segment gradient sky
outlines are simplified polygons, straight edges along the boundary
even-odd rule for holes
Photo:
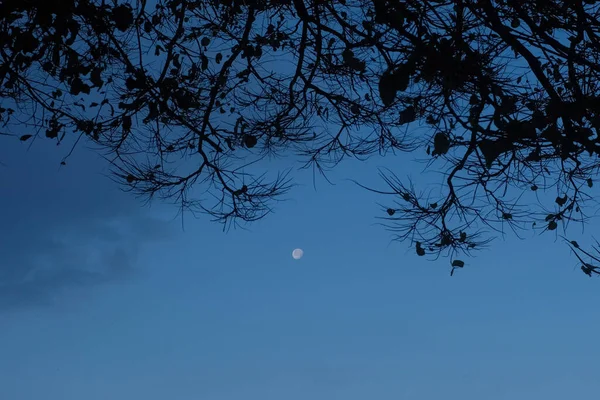
[[[310,171],[297,174],[299,185],[276,209],[276,213],[244,230],[225,232],[206,217],[185,219],[184,231],[173,207],[157,204],[146,208],[107,179],[104,162],[81,146],[63,169],[57,167],[67,149],[38,139],[28,151],[29,144],[6,139],[0,149],[0,399],[13,400],[193,400],[334,400],[393,399],[436,400],[442,398],[467,400],[596,399],[600,389],[597,376],[600,282],[581,273],[565,246],[550,235],[495,242],[491,250],[480,252],[451,278],[447,259],[432,262],[416,256],[406,244],[390,243],[391,235],[375,224],[378,197],[341,178],[347,177],[377,183],[376,167],[386,165],[409,172],[406,161],[412,157],[376,159],[368,163],[345,163],[331,177],[335,187],[320,179],[315,192]],[[295,246],[304,248],[305,256],[297,262],[290,255]]]

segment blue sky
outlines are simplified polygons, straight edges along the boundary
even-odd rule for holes
[[[494,242],[492,248],[466,260],[466,268],[449,277],[449,259],[434,261],[420,257],[407,244],[391,243],[391,234],[375,224],[379,198],[344,179],[349,178],[377,185],[377,167],[387,167],[422,184],[433,177],[424,176],[412,161],[414,155],[344,163],[330,175],[335,187],[318,178],[315,192],[310,171],[296,172],[297,186],[269,217],[242,229],[225,232],[206,218],[185,217],[185,231],[174,207],[157,203],[148,208],[109,181],[105,164],[92,152],[80,146],[63,169],[58,164],[69,148],[38,139],[33,145],[2,137],[0,164],[0,399],[13,400],[197,400],[337,400],[390,399],[437,400],[441,398],[466,400],[597,399],[600,383],[596,376],[600,351],[594,341],[600,328],[597,306],[600,300],[599,281],[585,277],[564,245],[552,234],[525,233],[526,242],[510,237]],[[573,228],[573,238],[586,245],[596,231],[591,225],[583,235]],[[306,253],[300,261],[292,260],[291,251],[300,246]],[[289,160],[278,160],[273,167],[290,167]]]
[[[335,187],[320,179],[314,191],[309,170],[296,174],[298,185],[271,216],[242,230],[225,232],[206,218],[186,217],[184,231],[173,207],[156,203],[146,208],[107,179],[105,164],[82,146],[63,169],[57,168],[65,149],[41,140],[27,150],[29,144],[4,140],[0,152],[0,222],[0,398],[9,400],[192,399],[212,400],[397,399],[533,399],[596,399],[600,383],[594,376],[600,351],[593,341],[600,327],[598,281],[582,275],[566,247],[550,235],[527,234],[527,241],[497,240],[489,251],[482,251],[451,279],[448,260],[429,261],[416,255],[406,244],[390,243],[390,234],[375,224],[379,198],[342,179],[349,177],[377,184],[377,166],[388,166],[417,175],[409,156],[343,164],[331,176]],[[296,262],[290,255],[295,246],[304,248],[305,256]]]

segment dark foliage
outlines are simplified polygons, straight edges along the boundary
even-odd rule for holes
[[[136,193],[178,200],[183,208],[206,211],[225,223],[238,220],[251,221],[268,214],[270,202],[286,192],[290,183],[285,173],[274,176],[250,174],[245,168],[271,154],[300,155],[321,171],[334,166],[345,157],[360,157],[392,151],[426,152],[431,168],[445,173],[442,185],[422,191],[385,171],[383,175],[395,204],[384,207],[386,222],[400,240],[411,240],[418,255],[465,252],[485,246],[494,231],[537,229],[544,231],[564,229],[569,222],[584,222],[593,200],[591,191],[596,179],[600,149],[600,7],[591,0],[404,0],[171,0],[165,1],[5,0],[0,3],[0,95],[3,102],[0,117],[6,128],[17,124],[32,129],[19,139],[25,141],[41,135],[60,142],[66,134],[82,136],[93,142],[115,166],[115,179]],[[202,197],[189,192],[196,182]],[[452,261],[453,270],[464,266],[461,260]]]

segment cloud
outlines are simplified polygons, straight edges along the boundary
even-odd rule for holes
[[[0,310],[5,309],[50,304],[55,296],[72,288],[99,285],[126,279],[135,275],[137,257],[141,249],[149,244],[168,240],[175,233],[171,224],[151,214],[129,195],[118,190],[115,185],[100,173],[104,163],[91,157],[89,151],[81,149],[85,156],[69,163],[70,168],[58,169],[48,153],[54,151],[56,156],[61,156],[55,149],[42,147],[26,153],[18,149],[11,153],[12,159],[1,158],[7,166],[0,168],[0,185],[7,194],[0,197],[0,284]]]
[[[72,287],[81,287],[108,283],[128,278],[134,275],[137,257],[141,248],[149,243],[146,237],[129,233],[125,230],[115,227],[109,228],[101,221],[88,219],[83,224],[43,226],[30,226],[26,229],[13,229],[0,235],[4,247],[0,254],[0,309],[19,306],[29,306],[35,304],[46,304],[56,295]],[[121,220],[120,225],[127,227],[143,220],[142,215]]]

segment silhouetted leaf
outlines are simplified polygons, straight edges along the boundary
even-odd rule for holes
[[[415,121],[416,117],[416,112],[414,107],[412,106],[411,106],[407,108],[400,112],[400,116],[399,123],[402,124],[409,123]]]
[[[99,68],[94,68],[91,73],[90,76],[90,80],[95,87],[100,88],[102,87],[104,83],[101,77],[101,72],[103,71]]]
[[[424,256],[426,254],[424,249],[421,247],[421,243],[420,242],[416,242],[416,252],[418,256]]]
[[[557,204],[562,207],[563,206],[565,205],[568,200],[568,196],[566,195],[562,196],[564,197],[557,197],[555,200],[556,204]]]
[[[409,67],[405,64],[403,64],[391,74],[391,83],[396,91],[404,91],[407,89],[410,82],[410,72]]]
[[[438,132],[434,137],[434,148],[432,152],[433,157],[434,156],[439,155],[443,155],[447,153],[450,147],[450,141],[448,137],[445,133],[441,132]]]
[[[15,45],[15,49],[21,51],[25,53],[30,53],[34,52],[37,48],[39,44],[39,40],[34,36],[32,32],[26,31],[19,34],[16,38]]]
[[[124,115],[122,119],[122,127],[124,132],[126,132],[126,133],[131,131],[132,123],[132,119],[130,115]]]
[[[83,93],[88,94],[90,93],[90,87],[86,84],[78,77],[77,77],[71,82],[70,93],[71,95],[76,96],[83,92]]]
[[[21,141],[26,141],[32,137],[34,135],[29,134],[24,134],[26,135],[22,135],[20,138]]]
[[[464,266],[464,261],[460,260],[453,260],[452,263],[452,267],[457,268],[463,268]]]
[[[54,128],[52,128],[47,130],[46,131],[45,135],[47,138],[54,139],[58,137],[58,129]]]
[[[111,17],[114,22],[116,27],[121,31],[124,32],[133,24],[134,20],[133,12],[131,7],[127,4],[122,4],[113,8]]]
[[[397,92],[394,86],[393,80],[395,80],[390,73],[386,71],[381,77],[379,83],[379,91],[380,97],[384,106],[388,107],[392,105],[396,97]]]
[[[258,140],[255,136],[247,134],[245,134],[243,138],[244,143],[245,147],[250,148],[251,148],[255,147],[258,141]]]

